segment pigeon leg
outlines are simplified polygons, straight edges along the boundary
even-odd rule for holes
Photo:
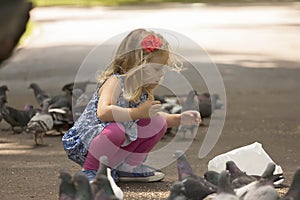
[[[44,143],[44,139],[43,141],[44,135],[46,133],[43,132],[41,133],[40,134],[40,138],[42,146]]]
[[[34,132],[34,139],[35,145],[38,145],[37,138],[37,132]]]

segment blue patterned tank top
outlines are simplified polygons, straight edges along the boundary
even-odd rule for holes
[[[82,166],[83,166],[88,150],[89,146],[91,142],[96,136],[100,134],[105,127],[112,122],[104,122],[100,120],[97,116],[97,108],[99,97],[98,92],[103,84],[98,86],[92,97],[81,115],[75,123],[73,127],[66,132],[62,138],[63,146],[67,154],[68,158],[72,160]],[[125,99],[123,95],[125,85],[124,84],[124,76],[117,74],[112,75],[117,77],[120,82],[122,91],[117,102],[118,106],[126,108],[132,108],[136,107],[141,103],[148,99],[148,94],[142,94],[138,102],[130,102]],[[137,138],[137,120],[133,120],[135,121],[121,122],[125,129],[127,139],[122,146],[128,145],[131,141],[135,141]]]

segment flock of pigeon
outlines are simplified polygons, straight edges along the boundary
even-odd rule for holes
[[[278,183],[284,179],[283,174],[274,174],[275,168],[275,163],[269,163],[264,171],[260,176],[256,175],[250,175],[240,169],[234,161],[227,161],[225,170],[221,172],[209,171],[205,172],[203,176],[199,176],[194,173],[183,151],[176,151],[174,156],[177,160],[178,178],[172,185],[167,200],[300,200],[300,166],[295,172],[292,183],[284,197],[280,197],[276,189],[284,186]],[[111,170],[107,166],[108,161],[106,156],[100,157],[100,165],[95,180],[90,182],[85,174],[78,172],[73,176],[65,170],[60,171],[60,176],[61,181],[59,189],[59,200],[122,200],[124,197],[124,193],[116,184],[111,175]]]
[[[43,138],[47,131],[54,130],[61,133],[69,129],[77,118],[81,115],[90,99],[86,92],[87,86],[89,84],[96,84],[96,82],[86,81],[66,84],[62,88],[63,94],[56,95],[51,97],[49,93],[45,91],[36,83],[31,83],[28,89],[32,89],[37,103],[41,108],[35,108],[30,104],[25,105],[23,110],[17,109],[11,106],[7,106],[8,102],[6,91],[10,91],[6,85],[0,86],[0,123],[3,118],[10,126],[11,130],[15,133],[17,132],[16,128],[20,128],[21,132],[32,133],[34,134],[34,141],[37,146],[38,144],[38,137],[41,139],[41,144],[45,144]],[[186,97],[171,97],[155,96],[156,99],[161,101],[164,111],[170,113],[179,113],[186,110],[196,110],[200,111],[201,117],[204,118],[210,117],[214,110],[222,108],[223,103],[217,94],[210,95],[209,93],[203,93],[198,96],[197,91],[192,90]],[[192,133],[196,130],[197,126],[179,126],[179,132],[185,134],[188,130]]]
[[[108,161],[106,156],[102,156],[100,159],[100,165],[95,178],[93,182],[89,182],[87,177],[82,171],[75,173],[73,177],[69,172],[65,170],[61,170],[59,175],[61,182],[59,188],[59,200],[122,200],[124,197],[123,191],[117,186],[111,176],[111,172],[107,165]]]
[[[46,92],[36,83],[31,83],[28,88],[33,90],[34,96],[40,108],[35,108],[30,104],[26,104],[23,109],[17,109],[11,106],[8,106],[8,100],[6,92],[9,91],[8,87],[5,85],[0,86],[0,122],[4,120],[10,125],[10,129],[16,134],[19,130],[34,134],[34,143],[38,145],[37,138],[40,137],[42,145],[44,143],[43,138],[46,132],[53,129],[61,133],[64,131],[69,129],[73,124],[76,117],[76,113],[83,111],[88,100],[86,97],[85,92],[88,84],[94,84],[94,82],[86,81],[87,82],[70,83],[63,86],[62,89],[63,93],[52,97]]]
[[[168,200],[243,200],[300,200],[300,166],[295,172],[292,183],[289,188],[287,193],[282,197],[280,197],[276,189],[278,187],[284,187],[280,184],[275,183],[284,179],[283,174],[273,174],[275,170],[275,163],[269,163],[261,176],[254,175],[250,175],[240,169],[233,160],[226,163],[226,168],[221,172],[209,171],[205,172],[203,176],[197,176],[193,171],[185,155],[182,151],[177,151],[174,155],[177,159],[178,179],[179,180],[173,183]]]

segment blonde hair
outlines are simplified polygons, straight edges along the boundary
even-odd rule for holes
[[[168,63],[166,63],[168,67],[177,71],[181,70],[182,66],[177,64],[178,62],[173,63],[173,60],[177,60],[174,56],[170,56],[170,47],[168,41],[161,35],[157,33],[143,29],[135,29],[126,36],[121,42],[115,54],[114,60],[112,62],[107,68],[106,70],[102,72],[100,76],[98,76],[98,81],[101,83],[114,74],[118,74],[122,75],[134,70],[134,69],[138,70],[140,66],[147,63],[151,58],[159,52],[166,53],[166,51],[169,55]],[[125,87],[124,96],[128,101],[132,101],[134,102],[138,101],[140,97],[143,93],[147,93],[151,98],[153,88],[149,88],[146,86],[140,86],[138,87],[130,85],[131,82],[126,76],[125,81]],[[155,50],[152,52],[145,52],[142,47],[141,43],[145,37],[150,36],[148,35],[153,35],[161,40],[162,44],[160,48]],[[127,77],[133,77],[132,75]]]

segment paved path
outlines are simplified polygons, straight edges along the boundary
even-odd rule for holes
[[[299,31],[300,20],[299,3],[273,6],[207,6],[203,4],[174,5],[168,4],[158,7],[133,7],[111,8],[96,7],[90,8],[70,8],[66,7],[36,8],[31,13],[36,28],[33,36],[24,46],[22,50],[12,57],[8,63],[0,69],[0,76],[1,84],[8,84],[12,90],[21,95],[24,90],[24,82],[27,86],[33,80],[54,91],[56,84],[48,85],[53,81],[58,84],[73,81],[80,65],[91,50],[98,45],[119,34],[139,27],[167,29],[177,32],[186,36],[208,51],[213,61],[218,64],[225,64],[238,65],[244,67],[299,67],[300,36]]]

